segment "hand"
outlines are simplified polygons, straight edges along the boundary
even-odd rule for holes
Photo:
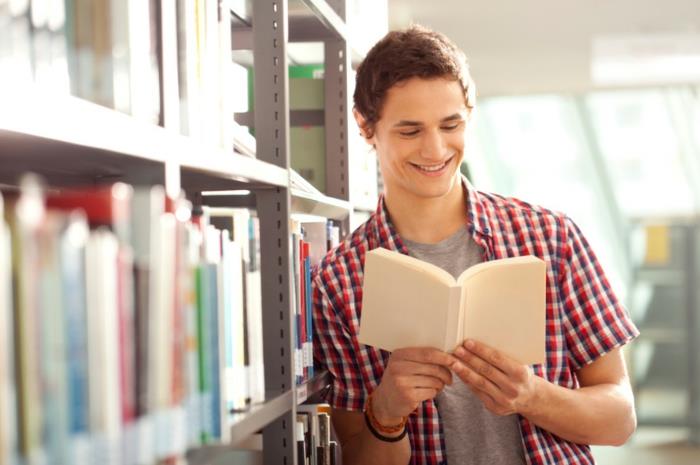
[[[380,423],[387,425],[398,424],[402,418],[407,416],[416,409],[421,402],[435,397],[446,385],[452,383],[452,374],[449,368],[457,361],[450,354],[433,348],[403,348],[392,352],[380,383],[372,394],[372,400],[373,414]]]
[[[455,349],[454,355],[459,361],[453,365],[452,369],[460,378],[484,404],[487,409],[494,414],[502,416],[517,413],[523,414],[534,398],[537,379],[530,368],[517,362],[503,353],[484,344],[471,340],[467,340]]]

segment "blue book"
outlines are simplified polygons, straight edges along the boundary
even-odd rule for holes
[[[66,358],[68,362],[67,368],[69,408],[69,430],[71,434],[85,433],[88,429],[88,377],[86,313],[85,278],[85,242],[88,232],[87,222],[80,214],[71,215],[71,220],[61,241],[61,254],[62,302],[65,310]]]
[[[308,374],[310,378],[314,375],[313,358],[312,346],[313,336],[313,327],[312,308],[313,294],[311,284],[311,265],[310,258],[307,254],[305,258],[305,264],[304,268],[306,293],[306,297],[305,301],[306,305],[305,312],[306,310],[306,325],[307,329],[306,333]]]
[[[219,282],[218,278],[220,265],[212,264],[208,264],[206,268],[208,279],[208,284],[207,289],[209,293],[207,314],[209,329],[209,336],[208,340],[209,348],[209,361],[208,359],[210,378],[211,404],[211,426],[210,431],[213,439],[220,439],[222,436],[221,426],[222,402],[220,363],[220,339],[219,332],[221,325],[219,307]]]

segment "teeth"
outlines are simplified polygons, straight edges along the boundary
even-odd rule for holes
[[[416,166],[420,169],[429,172],[433,172],[438,171],[444,167],[447,163],[446,161],[445,163],[444,163],[440,165],[427,166],[421,165],[413,165]]]

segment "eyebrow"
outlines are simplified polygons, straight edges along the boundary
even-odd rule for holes
[[[418,121],[406,120],[402,120],[393,125],[393,127],[412,127],[421,126],[424,124]],[[463,119],[462,113],[455,113],[439,120],[442,123],[449,122]]]

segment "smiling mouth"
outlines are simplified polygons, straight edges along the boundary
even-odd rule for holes
[[[427,172],[435,172],[439,171],[449,164],[453,157],[449,158],[440,164],[429,165],[425,165],[413,163],[411,165],[422,171]]]

